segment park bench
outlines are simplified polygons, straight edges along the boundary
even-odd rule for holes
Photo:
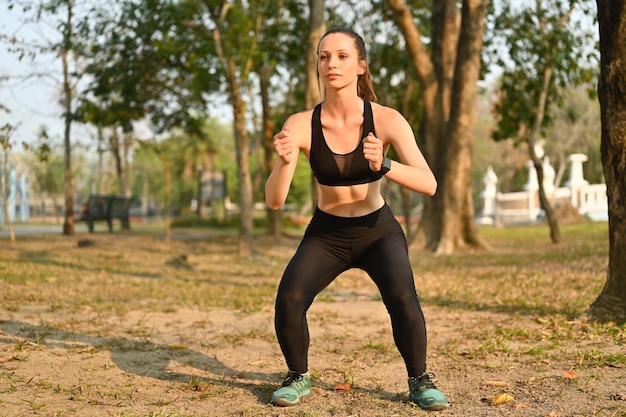
[[[89,232],[93,234],[95,221],[107,221],[109,232],[113,232],[113,219],[119,219],[123,230],[130,230],[129,211],[132,200],[132,197],[109,195],[90,195],[88,201],[83,205],[83,209],[79,220],[87,223]]]

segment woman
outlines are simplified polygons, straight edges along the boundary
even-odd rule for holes
[[[410,392],[409,399],[425,409],[439,410],[449,406],[444,394],[436,388],[426,370],[426,331],[424,317],[417,297],[404,233],[381,195],[381,180],[383,176],[413,191],[432,196],[438,187],[435,178],[418,147],[412,130],[405,118],[396,110],[371,102],[376,100],[368,67],[364,40],[352,30],[332,29],[323,36],[318,47],[318,73],[325,90],[325,99],[313,109],[294,114],[288,118],[282,129],[273,139],[278,158],[266,184],[266,202],[271,209],[277,210],[284,204],[296,167],[299,152],[303,150],[320,185],[318,204],[298,250],[286,268],[278,289],[275,308],[275,330],[289,370],[280,388],[272,394],[271,404],[283,406],[295,405],[302,396],[309,395],[311,385],[308,370],[309,335],[306,314],[315,297],[341,273],[351,268],[364,269],[376,284],[391,318],[394,340],[406,364]],[[402,162],[391,160],[384,156],[392,145]]]

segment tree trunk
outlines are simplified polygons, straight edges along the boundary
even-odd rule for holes
[[[438,157],[444,153],[442,139],[445,120],[442,109],[442,97],[434,61],[429,57],[426,46],[422,42],[421,35],[414,23],[413,16],[403,0],[387,0],[394,14],[394,18],[407,44],[407,49],[416,72],[421,88],[424,113],[422,119],[419,134],[423,144],[422,150],[426,159],[434,173],[440,185],[443,181],[443,158]],[[425,198],[422,222],[422,227],[425,237],[425,246],[432,250],[436,249],[439,241],[441,229],[441,214],[443,210],[443,194],[440,187],[437,193],[431,198]],[[442,2],[435,2],[433,13],[433,25],[442,20],[436,15],[443,12]],[[433,45],[435,49],[440,42]],[[438,55],[434,50],[432,55]]]
[[[224,48],[222,36],[226,31],[222,26],[231,4],[223,3],[219,16],[212,16],[217,26],[213,30],[213,36],[219,57],[221,61],[228,80],[229,94],[233,112],[239,192],[239,224],[238,254],[243,257],[251,257],[253,249],[253,207],[252,184],[249,163],[250,146],[248,140],[248,133],[246,127],[246,105],[241,94],[241,87],[246,85],[252,62],[253,52],[256,46],[261,19],[257,16],[257,31],[254,36],[255,44],[249,53],[249,58],[238,67],[236,60],[230,54],[234,52]]]
[[[325,0],[309,0],[310,19],[309,22],[309,32],[307,44],[306,63],[306,79],[305,104],[305,108],[311,108],[321,101],[320,83],[317,72],[317,51],[318,45],[326,29],[324,17]],[[319,191],[317,181],[311,172],[311,206],[314,210],[317,204]]]
[[[126,195],[126,187],[124,179],[124,174],[121,151],[120,140],[118,128],[114,125],[110,141],[111,151],[113,155],[115,163],[116,175],[118,180],[119,194],[122,195]]]
[[[601,154],[607,188],[609,225],[609,257],[607,281],[601,293],[588,310],[588,315],[592,320],[605,321],[626,322],[626,59],[626,0],[597,0],[600,40],[601,64],[600,78],[598,86],[598,95],[601,111]]]
[[[423,226],[426,247],[441,253],[451,253],[458,247],[480,241],[477,226],[470,224],[476,222],[466,214],[473,212],[473,207],[464,207],[473,200],[465,195],[472,188],[470,179],[473,112],[479,70],[485,12],[488,0],[463,1],[462,19],[459,18],[456,2],[452,0],[444,0],[433,3],[433,32],[432,59],[428,54],[410,11],[403,0],[388,0],[396,22],[404,37],[422,89],[424,112],[420,134],[424,142],[424,154],[435,174],[439,185],[435,196],[424,199]],[[464,36],[459,36],[460,27]]]
[[[72,179],[71,158],[71,137],[72,107],[73,93],[70,78],[67,46],[64,46],[62,53],[63,80],[64,119],[65,126],[64,131],[64,159],[65,181],[65,213],[63,231],[63,235],[74,235],[75,231],[73,202],[74,203]],[[72,26],[73,8],[72,1],[67,1],[67,17],[66,26],[64,30],[65,45],[71,44],[68,40],[72,33]]]
[[[95,193],[100,194],[104,193],[103,187],[104,167],[103,169],[104,160],[103,156],[104,150],[104,138],[103,129],[101,125],[97,125],[98,150],[98,164],[96,184]],[[93,189],[90,189],[90,194],[93,193]]]
[[[233,106],[233,113],[235,129],[236,155],[238,170],[239,198],[240,225],[239,226],[239,255],[243,257],[248,257],[252,255],[253,233],[253,203],[251,178],[249,164],[249,152],[248,133],[246,128],[245,115],[245,103],[241,96],[238,84],[235,80],[235,75],[234,68],[230,67],[232,71],[229,77],[231,80],[231,102]]]
[[[535,151],[535,146],[536,142],[540,136],[544,118],[549,86],[553,75],[553,69],[551,65],[547,65],[543,72],[542,87],[538,101],[534,124],[527,140],[529,150],[529,154],[537,173],[539,198],[541,207],[544,211],[549,226],[551,241],[554,243],[559,243],[561,239],[560,230],[556,214],[546,194],[544,184],[544,175],[542,162]]]
[[[319,42],[325,31],[324,9],[325,5],[325,0],[309,0],[310,19],[309,22],[309,31],[307,43],[306,62],[306,80],[305,107],[310,108],[316,105],[320,100],[320,85],[317,73],[317,50]]]
[[[165,235],[164,237],[164,241],[169,243],[171,239],[171,231],[170,208],[171,197],[172,183],[172,178],[170,165],[169,160],[167,156],[163,150],[159,150],[158,155],[161,160],[164,171],[165,181],[164,206],[163,210],[164,228]]]
[[[474,111],[477,92],[477,82],[480,74],[481,52],[483,42],[484,18],[488,1],[483,0],[464,0],[463,5],[462,24],[456,64],[447,139],[446,165],[444,179],[444,207],[441,238],[437,250],[437,254],[452,254],[455,249],[477,241],[467,234],[478,231],[467,224],[474,222],[473,209],[465,206],[472,202],[467,193],[471,188],[471,175]],[[467,214],[472,213],[471,219]]]
[[[555,244],[560,242],[561,238],[560,229],[557,216],[550,202],[545,190],[544,181],[544,174],[542,162],[536,154],[534,150],[535,142],[533,139],[527,139],[530,158],[532,160],[534,168],[537,174],[538,186],[538,191],[540,203],[540,207],[544,210],[549,227],[551,240]]]
[[[124,186],[122,191],[124,195],[128,197],[132,197],[131,181],[130,174],[130,157],[131,149],[133,145],[133,137],[131,132],[125,132],[124,135],[123,147],[122,160],[122,174],[124,181]]]
[[[272,71],[272,67],[266,66],[261,69],[260,78],[261,97],[262,107],[262,128],[264,155],[264,170],[267,174],[272,171],[274,163],[274,150],[273,145],[274,125],[272,121],[271,107],[269,101],[270,78]],[[267,208],[268,223],[267,232],[270,236],[278,237],[282,234],[281,219],[281,211]]]

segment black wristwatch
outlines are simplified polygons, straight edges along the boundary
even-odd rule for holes
[[[379,172],[377,172],[381,175],[384,175],[390,171],[391,169],[391,159],[385,156],[384,159],[383,163]]]

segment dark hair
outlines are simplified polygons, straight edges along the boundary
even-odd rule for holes
[[[352,30],[345,28],[334,28],[329,30],[322,36],[318,45],[318,56],[319,54],[319,47],[323,39],[330,34],[337,33],[343,34],[353,39],[356,48],[358,52],[358,59],[365,61],[365,70],[363,74],[358,76],[357,91],[358,96],[367,101],[377,101],[377,97],[374,90],[368,63],[367,62],[367,56],[365,43],[362,37]]]

